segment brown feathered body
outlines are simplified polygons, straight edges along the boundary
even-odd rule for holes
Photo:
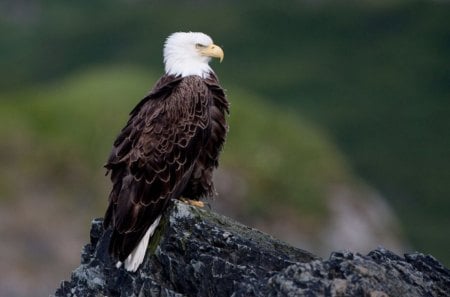
[[[225,139],[228,128],[226,121],[228,110],[228,104],[225,94],[214,74],[210,73],[206,79],[195,75],[185,77],[166,75],[159,80],[152,91],[131,111],[129,120],[115,141],[111,154],[105,166],[110,174],[113,185],[109,198],[109,203],[105,216],[104,225],[113,229],[110,245],[110,253],[122,262],[130,254],[142,238],[149,227],[168,205],[170,200],[182,197],[195,200],[215,194],[212,178],[214,168],[218,167],[218,158]]]

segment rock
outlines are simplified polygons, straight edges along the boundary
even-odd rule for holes
[[[122,268],[117,269],[107,252],[111,230],[103,230],[101,219],[93,220],[90,243],[83,248],[81,264],[72,274],[70,281],[63,281],[54,296],[257,296],[369,296],[373,297],[396,296],[448,296],[450,292],[450,271],[432,257],[421,254],[409,254],[402,258],[384,249],[378,249],[365,256],[350,252],[334,252],[328,260],[323,260],[307,252],[290,246],[254,229],[249,228],[223,216],[174,201],[173,206],[168,209],[149,245],[146,258],[136,273],[129,273]]]
[[[365,296],[376,297],[399,296],[450,296],[450,271],[444,267],[433,257],[417,253],[405,255],[405,259],[385,249],[379,249],[371,252],[366,256],[350,252],[333,252],[328,260],[315,260],[308,263],[301,263],[293,264],[269,279],[268,283],[270,287],[268,296]]]

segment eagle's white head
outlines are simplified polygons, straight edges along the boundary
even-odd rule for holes
[[[205,78],[212,70],[208,63],[212,57],[218,58],[222,61],[224,54],[222,49],[213,43],[212,39],[206,34],[198,32],[176,32],[169,36],[165,42],[164,53],[164,61],[166,74],[185,77],[191,75],[197,75]]]

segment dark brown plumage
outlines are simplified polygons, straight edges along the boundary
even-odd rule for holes
[[[111,175],[113,187],[109,197],[109,205],[105,215],[104,226],[113,228],[110,246],[110,253],[122,262],[127,258],[142,238],[149,227],[168,205],[170,199],[177,199],[183,197],[194,200],[215,194],[212,178],[213,169],[218,166],[218,158],[227,133],[226,115],[229,111],[226,97],[215,75],[211,72],[206,79],[193,75],[184,77],[171,75],[165,75],[159,80],[154,88],[132,111],[128,122],[116,139],[110,156],[105,166]]]

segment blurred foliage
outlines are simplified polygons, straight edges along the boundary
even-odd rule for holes
[[[361,1],[357,2],[299,1],[266,1],[257,3],[229,1],[219,3],[199,1],[153,3],[149,1],[66,1],[48,0],[36,5],[27,15],[2,13],[0,48],[0,87],[5,90],[21,89],[25,98],[29,84],[55,80],[66,73],[81,69],[93,63],[128,63],[151,69],[162,69],[161,45],[168,34],[178,30],[205,31],[225,50],[225,63],[216,68],[225,86],[237,85],[271,100],[273,105],[285,105],[317,123],[331,135],[360,175],[380,189],[395,207],[409,238],[416,248],[432,253],[448,263],[450,242],[446,229],[450,222],[450,153],[450,119],[450,8],[447,2],[419,1]],[[92,154],[97,154],[101,150],[93,149]],[[10,12],[16,11],[12,3]],[[254,116],[255,121],[265,121]],[[30,111],[31,117],[39,116]]]
[[[293,208],[299,216],[319,219],[325,208],[326,202],[331,186],[338,184],[355,184],[355,180],[339,152],[321,131],[289,110],[266,102],[256,95],[241,90],[236,86],[231,85],[228,95],[231,101],[230,131],[222,158],[223,164],[232,171],[240,174],[245,180],[249,181],[249,192],[246,196],[250,207],[259,212],[266,214],[278,209]]]

